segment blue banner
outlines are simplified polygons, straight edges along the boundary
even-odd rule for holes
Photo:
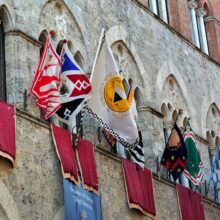
[[[102,219],[101,214],[101,200],[100,196],[99,196],[94,193],[84,189],[80,187],[75,186],[72,182],[67,179],[64,179],[64,194],[65,214],[65,220],[100,220]]]

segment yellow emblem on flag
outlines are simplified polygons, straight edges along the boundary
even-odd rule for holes
[[[112,76],[107,82],[104,89],[104,97],[105,101],[110,109],[116,112],[125,112],[129,110],[129,103],[127,99],[124,87],[120,76]]]

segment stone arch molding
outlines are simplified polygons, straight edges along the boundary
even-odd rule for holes
[[[62,0],[57,2],[63,3],[67,8],[70,12],[83,38],[83,34],[82,33],[86,30],[85,23],[82,11],[82,9],[75,4],[74,1],[70,0]],[[40,19],[41,13],[44,7],[49,3],[51,3],[51,0],[45,0],[47,1],[42,1],[39,12],[38,17],[38,22]],[[40,35],[40,30],[39,33]],[[84,41],[84,38],[83,39]]]
[[[84,60],[86,59],[87,50],[85,40],[83,33],[85,28],[85,23],[83,18],[83,14],[81,10],[73,1],[62,0],[58,0],[52,1],[48,0],[44,1],[40,4],[40,8],[38,12],[38,21],[39,25],[38,36],[40,36],[41,31],[45,29],[49,29],[56,32],[54,41],[58,41],[66,37],[68,40],[72,40],[72,36],[74,38],[74,42],[72,44],[72,52],[75,54],[79,50]],[[63,10],[59,11],[54,10],[55,5],[60,5]],[[71,20],[71,28],[67,24],[67,18]],[[47,19],[47,18],[55,17],[52,19]],[[47,17],[44,19],[45,14]]]
[[[220,108],[220,103],[215,96],[215,94],[211,86],[210,85],[210,89],[208,95],[207,93],[203,100],[201,109],[202,109],[201,117],[200,121],[201,119],[201,127],[203,128],[202,131],[202,135],[205,136],[207,131],[207,126],[206,121],[207,123],[207,118],[210,107],[214,104],[215,104],[218,109],[220,109],[219,106]]]
[[[5,32],[12,30],[15,28],[15,15],[13,7],[13,5],[12,1],[8,3],[5,3],[5,1],[2,1],[0,0],[0,13],[1,11],[0,17],[3,21],[4,28]]]
[[[8,219],[19,220],[18,209],[15,202],[12,197],[10,193],[5,185],[1,180],[0,182],[0,187],[1,191],[0,196],[0,205],[3,209],[4,210],[6,215]]]
[[[142,81],[143,87],[145,87],[150,88],[148,84],[148,81],[144,81],[143,76],[145,73],[145,69],[142,61],[139,55],[138,54],[137,50],[134,45],[128,38],[128,34],[125,30],[121,25],[116,25],[112,27],[106,32],[106,33],[108,40],[110,46],[112,46],[115,42],[122,41],[123,43],[127,48],[130,52],[134,59],[137,65],[138,70],[140,74],[140,77]],[[147,97],[149,97],[149,94],[147,94]]]
[[[156,96],[156,103],[159,103],[157,104],[162,105],[163,102],[162,97],[163,87],[167,79],[170,75],[174,75],[173,76],[177,82],[180,88],[187,105],[187,109],[190,117],[195,116],[196,116],[193,108],[191,107],[190,109],[190,106],[193,106],[189,93],[182,78],[181,74],[178,70],[177,68],[171,60],[167,61],[163,64],[158,73],[158,75],[156,81],[156,86],[155,90]]]

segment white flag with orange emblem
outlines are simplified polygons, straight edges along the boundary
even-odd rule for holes
[[[138,133],[136,124],[134,119],[131,114],[129,101],[128,101],[122,81],[111,50],[108,45],[104,29],[102,33],[97,53],[96,58],[91,76],[91,84],[93,88],[92,94],[87,104],[86,108],[89,113],[99,122],[101,126],[110,131],[124,146],[129,147],[137,143],[138,139]]]

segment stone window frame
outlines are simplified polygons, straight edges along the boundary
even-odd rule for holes
[[[168,4],[167,0],[148,0],[147,7],[148,5],[149,10],[153,12],[156,15],[162,20],[166,23],[169,24],[169,17]]]

